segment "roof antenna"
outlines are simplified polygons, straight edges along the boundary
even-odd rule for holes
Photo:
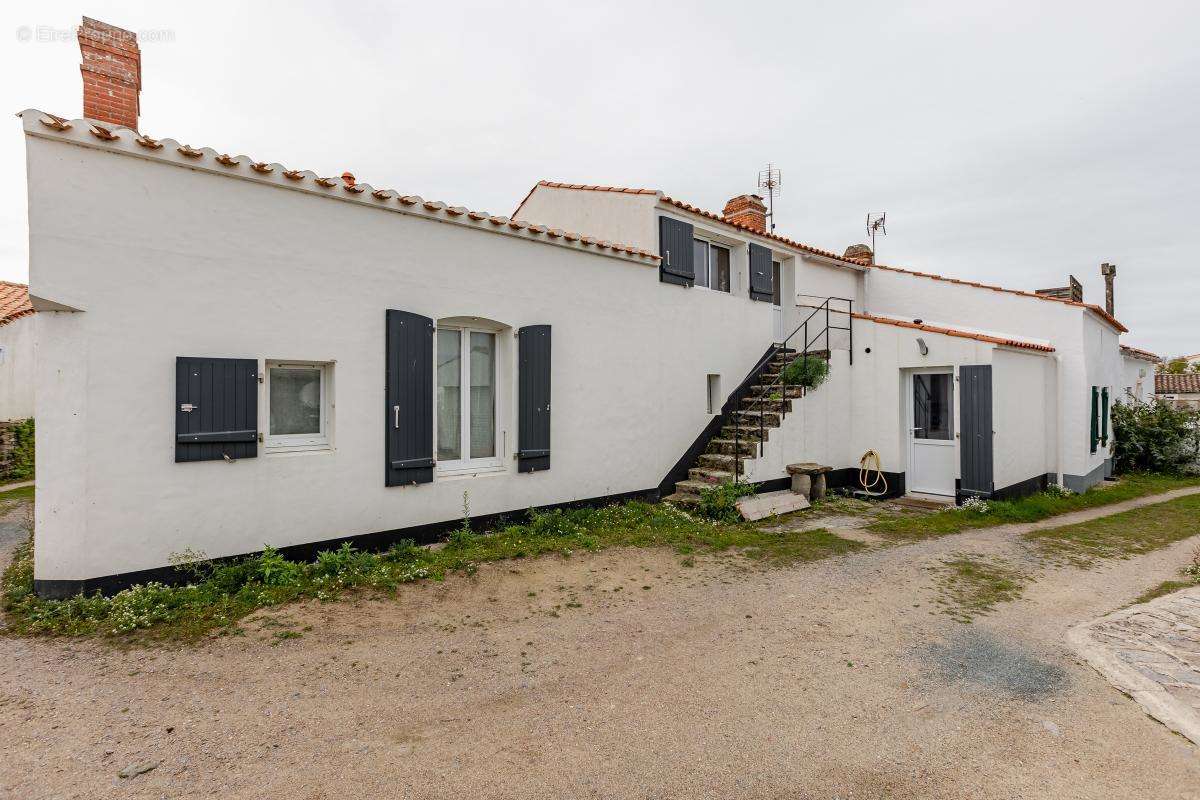
[[[871,239],[871,248],[874,259],[878,261],[876,246],[876,238],[877,234],[883,236],[887,234],[885,225],[886,221],[886,212],[869,212],[867,216],[867,232]]]
[[[780,192],[781,182],[781,171],[769,162],[766,168],[758,173],[758,187],[767,197],[769,205],[769,211],[768,216],[770,220],[769,230],[773,232],[775,228],[774,215],[774,199]]]

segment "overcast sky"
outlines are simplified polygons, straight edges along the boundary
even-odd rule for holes
[[[866,212],[886,209],[889,235],[878,246],[881,262],[1025,289],[1064,285],[1068,272],[1082,280],[1087,300],[1103,304],[1100,261],[1117,263],[1117,316],[1133,331],[1123,340],[1165,354],[1200,352],[1200,270],[1188,252],[1200,233],[1200,46],[1200,4],[1193,2],[886,2],[542,3],[406,2],[168,3],[94,0],[88,3],[6,3],[1,11],[0,109],[37,108],[71,118],[81,114],[79,55],[73,32],[82,13],[142,33],[142,131],[329,175],[349,170],[373,185],[507,215],[537,179],[656,188],[717,212],[730,196],[755,190],[757,172],[770,160],[783,170],[783,190],[777,206],[778,232],[831,250],[864,240]],[[28,273],[24,153],[19,121],[10,117],[0,136],[0,278],[24,281]]]

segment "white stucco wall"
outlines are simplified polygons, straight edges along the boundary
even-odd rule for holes
[[[36,375],[39,416],[36,574],[39,579],[80,579],[155,567],[186,547],[217,556],[456,519],[467,490],[474,515],[654,488],[709,421],[705,376],[720,373],[726,392],[739,382],[769,345],[769,306],[746,298],[661,284],[654,266],[438,222],[54,140],[29,138],[31,286],[39,297],[81,309],[83,313],[39,313]],[[380,411],[384,377],[384,311],[392,307],[434,317],[477,315],[511,326],[551,324],[553,333],[552,469],[516,475],[511,458],[516,432],[512,414],[500,423],[505,473],[385,489]],[[234,462],[173,463],[176,356],[335,361],[335,450],[319,454],[266,455]],[[501,364],[502,391],[513,392],[514,363]]]
[[[927,323],[1052,344],[1061,362],[1061,407],[1058,428],[1062,433],[1061,469],[1066,475],[1095,482],[1097,470],[1104,464],[1106,453],[1090,454],[1090,394],[1092,385],[1109,386],[1111,395],[1116,398],[1121,381],[1121,359],[1115,330],[1082,307],[876,268],[867,275],[867,292],[873,313],[910,319],[919,318]],[[1082,487],[1081,480],[1074,480],[1073,488]]]
[[[635,246],[658,253],[658,223],[653,210],[658,202],[658,195],[586,190],[573,190],[545,186],[538,184],[515,215],[519,219]]]
[[[1056,471],[1057,455],[1055,446],[1057,417],[1056,362],[1052,356],[1031,353],[1005,348],[996,348],[992,356],[993,376],[994,483],[998,490]]]
[[[20,317],[0,326],[0,382],[0,421],[27,419],[34,415],[34,385],[33,378],[35,314]]]
[[[1148,402],[1154,397],[1154,365],[1144,359],[1122,356],[1122,376],[1120,398],[1123,402],[1128,402],[1130,398],[1137,402]]]

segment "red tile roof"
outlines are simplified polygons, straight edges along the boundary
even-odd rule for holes
[[[1127,345],[1121,344],[1120,349],[1123,355],[1154,363],[1159,363],[1162,359],[1156,354]]]
[[[21,317],[35,313],[30,301],[27,285],[15,283],[0,281],[0,324],[1,326]]]
[[[1200,373],[1185,373],[1179,374],[1157,373],[1155,377],[1155,394],[1185,394],[1200,393]]]
[[[993,336],[985,334],[910,322],[860,313],[853,313],[854,318],[877,323],[918,330],[955,337],[972,339],[984,342],[1006,346],[1034,350],[1042,352],[1054,352],[1055,348],[1049,345],[1007,338]]]
[[[1121,332],[1128,332],[1128,329],[1115,318],[1099,306],[1035,293],[1027,291],[1004,288],[997,286],[953,278],[891,266],[875,264],[874,268],[925,278],[1004,293],[1084,308],[1095,313],[1111,326]]]
[[[817,248],[774,233],[763,232],[719,214],[705,210],[686,202],[669,197],[659,190],[643,188],[634,188],[566,183],[542,180],[535,185],[517,207],[513,214],[514,218],[539,186],[550,188],[606,192],[641,195],[657,195],[661,201],[681,209],[721,223],[746,233],[766,239],[779,242],[791,248],[856,266],[862,268],[869,268],[869,262],[860,259],[848,258],[833,252]]]

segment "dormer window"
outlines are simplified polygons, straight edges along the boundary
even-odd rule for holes
[[[723,292],[730,293],[730,249],[699,239],[693,239],[695,285]]]

